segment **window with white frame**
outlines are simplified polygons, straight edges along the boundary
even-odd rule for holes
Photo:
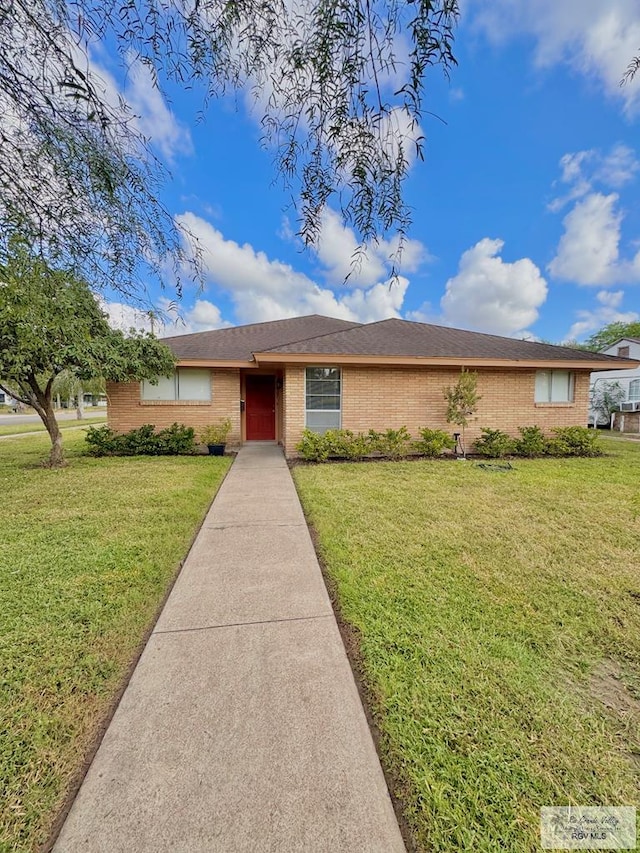
[[[630,382],[628,392],[628,401],[640,401],[640,379],[635,379]]]
[[[142,401],[187,401],[206,402],[211,400],[211,374],[209,370],[198,368],[179,368],[169,377],[159,377],[156,384],[144,379],[141,385]]]
[[[562,403],[573,402],[574,396],[574,375],[571,371],[565,370],[541,370],[536,372],[535,385],[535,403]]]
[[[339,429],[341,425],[341,369],[336,367],[307,367],[305,375],[305,423],[307,428],[315,432],[322,434],[330,429]]]

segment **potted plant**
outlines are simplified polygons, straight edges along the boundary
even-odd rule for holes
[[[227,437],[232,428],[231,420],[228,417],[204,428],[200,435],[200,441],[207,446],[210,455],[220,456],[224,454]]]

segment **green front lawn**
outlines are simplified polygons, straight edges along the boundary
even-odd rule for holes
[[[12,424],[4,424],[0,425],[0,436],[7,435],[19,435],[31,433],[44,432],[46,427],[40,422],[34,422],[34,423],[10,425]],[[101,423],[106,423],[106,414],[101,416],[88,417],[81,420],[61,420],[58,422],[61,430],[86,426]]]
[[[545,805],[640,805],[640,519],[634,518],[634,497],[640,493],[640,445],[605,440],[608,456],[596,459],[517,461],[509,474],[483,470],[470,461],[341,464],[296,467],[293,474],[343,617],[353,632],[372,709],[381,733],[380,756],[392,775],[418,850],[437,853],[539,850],[539,809]]]
[[[58,471],[38,467],[48,447],[46,436],[0,442],[0,770],[0,851],[35,851],[45,838],[71,778],[77,773],[175,573],[230,463],[226,458],[201,457],[123,458],[94,459],[80,455],[84,442],[81,436],[71,435],[64,440],[71,466]]]

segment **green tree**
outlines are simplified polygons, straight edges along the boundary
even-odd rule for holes
[[[73,401],[75,406],[78,420],[84,418],[84,394],[100,395],[105,394],[106,390],[104,379],[100,377],[82,381],[72,370],[65,370],[55,378],[53,389],[53,397],[64,399],[70,406]]]
[[[447,403],[446,420],[450,423],[460,426],[462,434],[461,444],[463,452],[463,457],[466,457],[465,430],[471,416],[476,411],[478,403],[481,398],[477,391],[478,376],[476,372],[472,372],[462,369],[458,382],[453,386],[449,386],[443,389],[444,396]]]
[[[596,413],[595,427],[600,422],[610,423],[612,413],[620,410],[620,404],[625,398],[625,391],[618,381],[601,382],[597,379],[591,390],[591,407]]]
[[[626,337],[640,338],[640,322],[634,322],[626,323],[617,321],[610,323],[591,335],[585,342],[585,348],[594,351],[599,351],[613,344],[620,339]]]
[[[63,372],[82,381],[100,377],[120,381],[148,378],[171,374],[176,361],[168,347],[150,335],[136,334],[126,336],[110,327],[87,283],[63,270],[55,270],[33,255],[26,245],[14,239],[11,244],[9,258],[0,269],[0,388],[24,404],[33,407],[43,421],[51,439],[50,466],[64,465],[62,438],[56,419],[53,404],[54,382]]]
[[[303,5],[279,0],[200,0],[194,3],[162,3],[155,0],[15,0],[0,6],[0,113],[5,119],[0,125],[0,221],[5,235],[17,229],[60,267],[67,267],[96,284],[104,283],[131,295],[140,263],[147,263],[158,276],[171,258],[177,275],[193,253],[185,247],[185,236],[158,198],[166,174],[124,103],[107,95],[88,58],[95,47],[108,41],[117,46],[126,72],[144,67],[159,87],[168,82],[201,87],[205,99],[243,89],[263,109],[262,141],[275,152],[276,169],[298,200],[300,234],[308,245],[318,238],[323,208],[333,198],[365,242],[392,228],[403,237],[411,219],[401,191],[411,158],[422,155],[424,141],[417,124],[425,113],[424,90],[428,69],[439,65],[447,75],[455,60],[452,50],[459,0],[430,0],[372,3],[367,0],[311,0]]]

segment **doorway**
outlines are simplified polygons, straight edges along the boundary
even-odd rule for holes
[[[260,440],[264,441],[276,439],[276,377],[272,375],[255,375],[247,374],[245,380],[246,440]]]

